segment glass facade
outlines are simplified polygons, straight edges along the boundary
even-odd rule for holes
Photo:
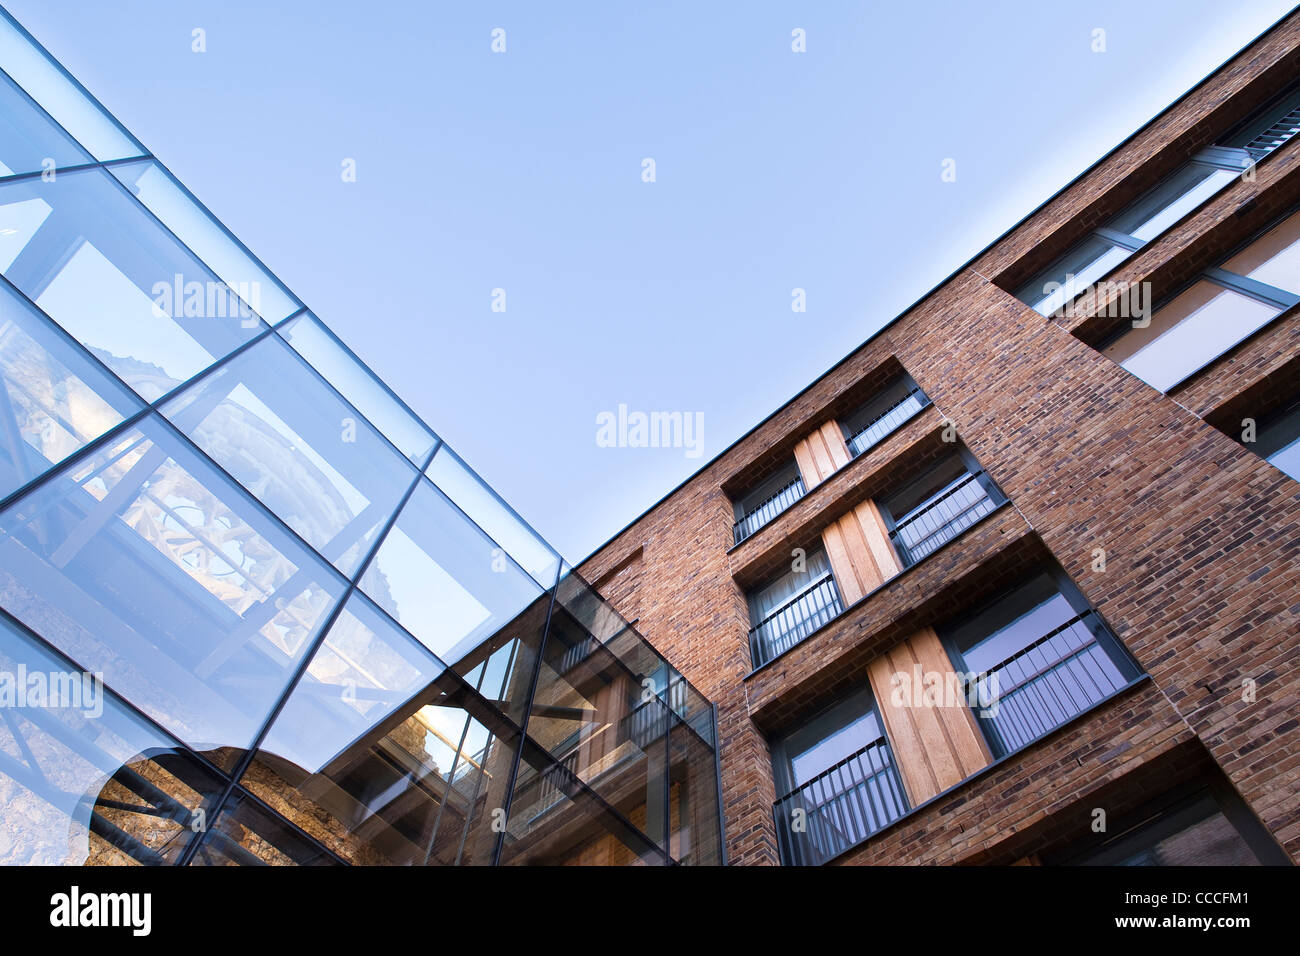
[[[543,540],[5,13],[0,11],[0,569],[0,864],[716,864],[723,860],[713,707]]]

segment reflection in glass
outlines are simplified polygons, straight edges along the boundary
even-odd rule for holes
[[[1300,293],[1300,213],[1290,217],[1223,264],[1223,269],[1292,293]]]
[[[63,471],[0,514],[0,597],[6,609],[84,666],[99,672],[115,690],[197,750],[247,747],[341,594],[343,581],[158,419],[151,417]],[[225,765],[232,759],[225,749],[213,759]]]
[[[105,161],[142,155],[147,152],[37,45],[29,39],[7,12],[0,8],[0,61],[5,71],[63,127],[99,160]]]
[[[473,472],[444,444],[425,473],[442,491],[542,586],[549,588],[554,582],[559,561],[558,555]]]
[[[35,478],[117,424],[142,404],[117,380],[73,344],[6,283],[0,282],[0,414],[0,497],[4,497]]]
[[[160,411],[315,549],[347,576],[356,571],[417,474],[364,418],[360,418],[279,339],[272,334],[167,402]]]
[[[1202,279],[1151,316],[1149,327],[1129,330],[1102,352],[1158,390],[1167,391],[1264,326],[1279,314],[1279,309]]]
[[[153,401],[254,336],[265,325],[219,279],[138,205],[107,172],[94,169],[59,174],[55,183],[37,177],[0,183],[0,271],[30,299],[147,400]]]
[[[1052,316],[1130,256],[1131,252],[1096,236],[1092,236],[1077,245],[1018,291],[1015,296],[1045,316]]]
[[[43,113],[12,80],[0,73],[0,176],[36,172],[92,162],[91,157]]]
[[[539,585],[523,573],[435,487],[422,479],[362,578],[361,589],[415,637],[448,664],[455,664],[469,651],[504,625],[543,592]]]
[[[305,360],[323,376],[404,454],[417,465],[424,465],[436,439],[432,432],[392,396],[373,374],[312,315],[306,314],[280,326],[277,331]]]
[[[1212,196],[1240,177],[1240,171],[1219,168],[1196,162],[1188,162],[1159,186],[1149,192],[1108,225],[1143,242],[1152,240]]]
[[[193,834],[192,825],[200,813],[209,814],[224,784],[172,740],[122,706],[93,674],[84,673],[31,638],[4,618],[0,618],[0,704],[4,718],[0,725],[0,816],[5,822],[0,848],[0,865],[163,864],[175,862]]]
[[[299,305],[271,274],[234,240],[206,209],[197,203],[161,165],[151,159],[140,162],[113,166],[110,171],[172,232],[254,312],[273,325],[298,310]]]

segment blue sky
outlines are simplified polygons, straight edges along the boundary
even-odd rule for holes
[[[1269,0],[1104,2],[710,3],[279,2],[244,0],[3,0],[5,6],[153,152],[570,561],[583,557],[1280,17],[1293,5]],[[606,447],[597,441],[597,416],[625,405],[632,411],[681,411],[703,421],[700,458],[681,448]],[[791,312],[792,289],[806,289],[807,312]],[[791,51],[793,29],[806,31],[806,53]],[[505,29],[505,53],[491,51],[493,29]],[[206,53],[192,52],[193,29],[205,30]],[[505,289],[505,312],[493,312],[493,289]],[[345,159],[356,160],[356,182],[340,176]],[[643,159],[655,160],[655,182],[643,182]],[[956,181],[941,178],[944,160],[955,160]],[[1095,29],[1105,30],[1105,53],[1093,52]]]

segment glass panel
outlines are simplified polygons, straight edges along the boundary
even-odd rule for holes
[[[1223,269],[1267,284],[1300,295],[1300,213],[1287,219],[1223,264]]]
[[[430,683],[445,667],[397,628],[360,594],[354,594],[333,624],[267,735],[263,749],[314,774],[382,723],[394,711]]]
[[[550,761],[539,748],[526,746],[511,801],[501,860],[504,865],[663,865],[670,860],[644,832],[646,812],[644,807],[624,807],[630,814],[620,819],[607,811],[583,787],[570,767]]]
[[[1167,391],[1267,324],[1280,313],[1278,309],[1202,279],[1154,314],[1148,327],[1129,331],[1102,351],[1129,371],[1161,391]]]
[[[303,756],[314,761],[321,750],[302,737],[312,751],[304,755],[295,743],[287,760],[273,740],[260,751],[243,779],[244,786],[350,864],[391,865],[468,865],[489,863],[494,851],[505,797],[518,743],[518,732],[451,672],[444,672],[391,715],[385,703],[364,716],[365,731],[311,772],[300,762]],[[290,706],[320,714],[330,734],[344,708],[364,699],[359,690],[352,704],[343,702],[336,683],[332,701],[312,693],[312,700],[295,703],[303,688],[296,690]],[[367,631],[384,660],[396,653],[404,660],[407,652],[395,650],[410,640],[388,624],[386,632]],[[346,735],[357,729],[355,715],[343,729]],[[433,659],[418,650],[425,662]]]
[[[444,445],[435,456],[426,473],[431,480],[544,588],[549,588],[555,583],[559,556],[481,480],[463,461]]]
[[[364,592],[443,661],[455,665],[464,655],[511,620],[542,593],[542,588],[497,553],[492,542],[466,519],[436,488],[422,480],[361,580]]]
[[[1145,195],[1109,224],[1111,228],[1143,241],[1150,241],[1238,178],[1241,171],[1231,171],[1193,162],[1185,165],[1166,181]]]
[[[70,137],[39,110],[12,80],[0,72],[0,176],[47,170],[52,160],[56,176],[58,168],[92,162],[91,157]]]
[[[285,324],[277,330],[303,358],[319,372],[400,450],[417,465],[423,465],[436,439],[429,429],[395,399],[373,374],[312,315],[304,315]]]
[[[583,640],[590,635],[559,606],[553,616],[527,730],[530,738],[540,744],[565,770],[615,806],[666,852],[668,843],[667,732],[679,722],[668,708],[666,689],[667,675],[663,660],[648,653],[642,661],[626,661],[612,653],[618,644],[595,643],[583,649]],[[533,813],[539,818],[562,800],[563,792],[558,780],[542,780]]]
[[[184,848],[195,824],[204,821],[225,785],[171,739],[127,710],[104,686],[101,675],[82,672],[0,617],[0,811],[5,826],[0,841],[0,865],[20,865],[173,863]]]
[[[417,473],[365,420],[360,418],[280,339],[270,335],[167,403],[161,411],[228,472],[347,576],[356,571]]]
[[[6,12],[0,9],[0,61],[5,71],[37,101],[59,123],[99,160],[104,161],[143,155],[146,151],[77,84],[26,34]]]
[[[209,268],[256,313],[268,322],[274,324],[299,310],[300,306],[276,279],[203,207],[157,162],[149,161],[113,166],[110,171]]]
[[[198,750],[220,750],[213,762],[231,766],[236,748],[247,748],[341,595],[344,583],[239,489],[154,416],[87,458],[62,470],[0,515],[0,599],[8,610],[82,665],[104,674],[111,687]]]
[[[254,336],[264,325],[237,297],[140,207],[108,173],[94,169],[61,174],[53,184],[34,178],[0,184],[0,269],[15,285],[141,395],[151,402]]]
[[[246,794],[236,790],[231,794],[214,827],[210,829],[192,861],[192,865],[244,866],[269,865],[287,866],[302,865],[326,866],[339,864],[339,860],[280,816],[266,810]]]
[[[43,315],[5,283],[0,282],[0,379],[5,387],[0,392],[0,498],[9,495],[121,421],[143,405],[118,381],[66,339]]]
[[[1041,572],[1027,583],[987,605],[965,621],[945,627],[942,633],[958,653],[967,672],[980,675],[967,693],[970,701],[978,703],[977,713],[996,755],[1012,753],[1070,720],[1124,686],[1138,674],[1134,665],[1118,648],[1093,612],[1080,613],[1059,590],[1053,576]]]
[[[1051,316],[1086,290],[1088,286],[1102,278],[1130,256],[1131,252],[1093,235],[1077,245],[1042,273],[1016,293],[1017,298],[1045,316]]]
[[[1300,402],[1287,410],[1275,416],[1260,428],[1256,444],[1252,448],[1280,470],[1300,481]]]

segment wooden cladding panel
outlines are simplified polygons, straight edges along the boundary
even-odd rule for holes
[[[842,599],[846,606],[855,602],[874,590],[901,570],[901,564],[886,533],[884,523],[874,502],[867,499],[823,530],[822,537]]]
[[[976,724],[976,717],[959,694],[948,695],[947,688],[955,686],[950,660],[933,628],[925,628],[872,663],[868,675],[911,805],[916,807],[991,763],[991,755]],[[898,687],[908,690],[906,694],[896,693]]]
[[[798,443],[795,447],[795,456],[806,490],[810,490],[849,462],[850,455],[838,422],[831,419]]]

